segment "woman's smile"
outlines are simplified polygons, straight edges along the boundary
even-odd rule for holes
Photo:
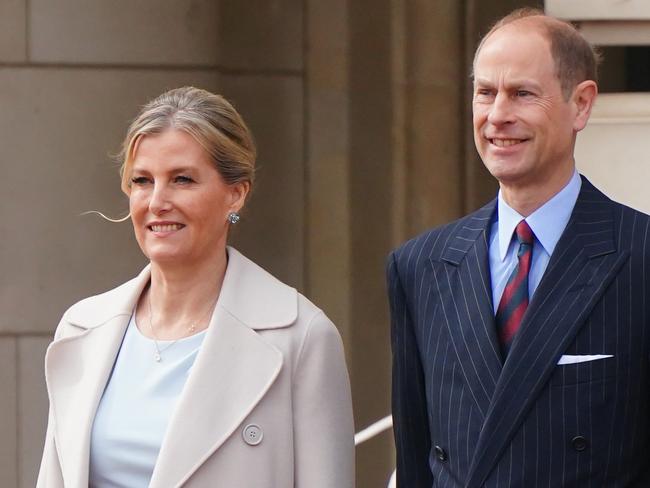
[[[136,237],[145,255],[155,264],[204,264],[223,254],[229,226],[227,219],[230,212],[239,210],[244,201],[238,186],[226,184],[203,147],[193,136],[181,130],[170,129],[160,133],[142,137],[135,148],[129,197],[131,214]]]

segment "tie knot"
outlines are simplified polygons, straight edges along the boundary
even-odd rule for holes
[[[533,245],[533,233],[531,229],[524,219],[516,227],[515,231],[519,244],[524,244]]]

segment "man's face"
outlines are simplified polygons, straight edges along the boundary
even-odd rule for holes
[[[567,181],[573,170],[573,150],[575,139],[574,121],[576,117],[575,105],[570,101],[565,101],[551,55],[549,43],[535,27],[521,23],[503,27],[491,35],[484,44],[477,56],[474,69],[473,120],[475,145],[486,167],[500,183],[502,188],[533,188],[546,185],[557,186],[557,180]]]

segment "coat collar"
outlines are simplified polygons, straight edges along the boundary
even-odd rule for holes
[[[282,353],[255,331],[291,326],[297,316],[298,291],[283,284],[232,248],[228,248],[229,261],[221,291],[208,331],[175,411],[170,420],[151,483],[152,487],[175,486],[183,482],[216,450],[224,443],[270,388],[282,368]],[[148,266],[136,278],[106,293],[79,302],[65,314],[61,325],[66,328],[66,337],[53,341],[46,355],[46,379],[55,428],[55,441],[66,486],[77,487],[88,486],[88,466],[91,430],[94,416],[117,355],[132,312],[143,289],[151,278]]]
[[[270,329],[284,327],[294,322],[297,316],[297,291],[281,282],[233,248],[228,246],[228,264],[217,305],[226,310],[242,323],[255,330]],[[83,329],[95,328],[106,323],[117,316],[124,315],[130,316],[144,288],[150,280],[151,271],[149,264],[135,278],[108,292],[83,300],[72,307],[66,314],[65,319],[70,323]]]

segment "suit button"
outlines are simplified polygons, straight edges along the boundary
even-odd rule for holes
[[[258,425],[254,424],[249,424],[243,429],[242,434],[243,438],[246,443],[252,446],[256,446],[262,441],[263,437],[263,431]]]
[[[436,445],[434,449],[436,456],[439,461],[444,462],[448,459],[448,456],[445,450],[441,447]]]
[[[575,450],[579,452],[583,451],[587,448],[588,444],[587,440],[582,436],[577,436],[573,438],[571,442],[572,446]]]

